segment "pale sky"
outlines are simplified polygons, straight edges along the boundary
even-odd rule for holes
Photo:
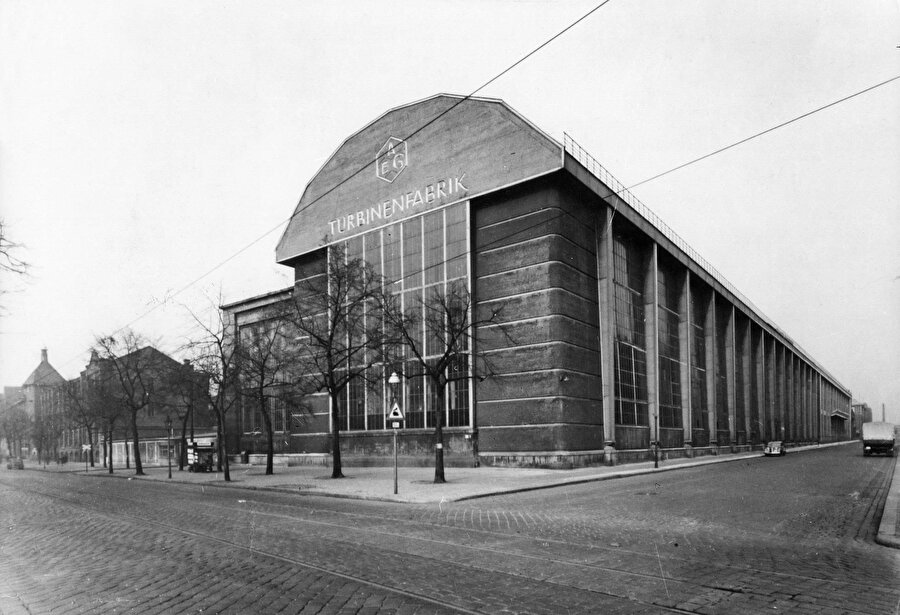
[[[592,1],[454,0],[426,2],[84,1],[0,0],[0,214],[33,270],[26,281],[2,277],[0,329],[0,385],[21,386],[47,346],[52,364],[68,379],[84,368],[93,339],[127,324],[173,354],[195,330],[186,308],[203,314],[221,294],[227,302],[290,285],[291,271],[274,263],[274,247],[307,182],[342,141],[386,110],[439,93],[469,94],[600,2]],[[900,6],[894,1],[612,0],[590,17],[476,95],[500,98],[560,142],[565,130],[627,186],[900,74]],[[636,188],[633,192],[859,399],[900,423],[900,83],[896,81],[711,158]]]

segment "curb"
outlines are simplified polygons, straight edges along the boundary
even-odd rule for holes
[[[697,460],[658,467],[625,469],[595,475],[566,478],[562,477],[545,483],[514,487],[469,495],[447,498],[445,502],[458,502],[558,487],[611,480],[620,478],[666,472],[720,463],[732,462],[762,457],[761,450],[741,453],[716,456],[706,456]],[[239,489],[277,493],[289,493],[309,497],[313,496],[406,504],[421,504],[413,500],[371,495],[328,492],[315,492],[254,485],[230,482],[198,482],[181,480],[176,478],[163,480],[131,475],[100,473],[85,473],[80,470],[72,473],[82,476],[146,481],[210,487]],[[809,445],[788,449],[788,454],[836,446],[859,443],[855,440],[830,443]],[[895,541],[900,549],[900,540],[886,535],[884,540]],[[887,503],[882,521],[882,528],[889,509]],[[896,504],[893,509],[895,528],[897,508]],[[53,471],[40,468],[28,468],[40,471]]]
[[[900,537],[897,533],[898,525],[900,521],[898,518],[898,512],[900,512],[900,482],[898,482],[897,466],[900,465],[900,457],[897,457],[892,472],[892,476],[889,482],[889,490],[883,511],[881,520],[878,531],[875,538],[875,542],[883,546],[900,549]]]

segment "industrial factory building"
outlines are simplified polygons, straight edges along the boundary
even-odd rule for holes
[[[390,110],[345,140],[309,182],[278,245],[276,262],[295,269],[298,281],[313,267],[323,271],[329,245],[344,244],[348,253],[363,256],[406,299],[437,285],[464,282],[471,292],[475,317],[499,307],[502,321],[476,331],[471,351],[490,358],[490,374],[472,374],[473,361],[466,363],[469,378],[455,378],[444,394],[444,458],[449,465],[500,464],[564,467],[645,459],[656,442],[665,457],[690,456],[749,449],[770,440],[804,443],[849,439],[851,393],[568,137],[560,144],[500,100],[439,95]],[[275,420],[277,453],[286,455],[328,454],[331,444],[330,404],[339,404],[344,463],[375,463],[389,453],[392,432],[384,419],[391,410],[387,382],[381,390],[352,386],[338,400],[319,395],[310,414],[296,421],[285,408]],[[412,462],[428,462],[433,451],[434,399],[424,376],[406,372],[398,392],[406,421],[400,434],[401,454]],[[291,288],[224,306],[237,330],[259,320],[267,304],[290,296]],[[249,407],[238,416],[241,450],[264,451],[259,419]]]

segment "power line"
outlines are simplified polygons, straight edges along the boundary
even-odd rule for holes
[[[779,124],[699,157],[688,162],[684,163],[632,185],[627,188],[628,190],[652,181],[740,145],[793,123],[836,105],[900,79],[900,74],[886,80],[802,114]]]
[[[171,299],[181,294],[280,228],[302,212],[368,168],[372,161],[367,161],[349,175],[324,192],[301,208],[299,206],[291,215],[257,237],[236,252],[168,296],[165,301],[156,304],[127,323],[113,331],[111,336],[121,332],[152,313]],[[613,0],[603,0],[583,15],[549,38],[471,92],[406,136],[405,140],[411,138],[432,124],[464,102],[509,72]],[[78,358],[74,357],[61,364],[66,366]]]
[[[518,66],[613,0],[604,0],[587,12],[494,76],[468,94],[462,97],[452,105],[407,135],[404,140],[410,139],[494,82]],[[239,250],[201,275],[171,294],[168,298],[174,298],[226,264],[289,222],[295,217],[370,167],[372,161],[368,160],[354,171],[314,199],[302,207],[298,206],[292,214],[256,238]],[[115,331],[114,334],[127,328],[145,317],[157,309],[162,304],[157,304],[152,307]]]

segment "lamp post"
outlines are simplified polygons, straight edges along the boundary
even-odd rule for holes
[[[172,422],[171,418],[167,415],[165,424],[168,440],[167,447],[168,469],[168,478],[171,479],[172,477],[171,450],[172,428]]]
[[[393,430],[394,474],[394,486],[393,493],[398,494],[398,446],[397,439],[398,430],[395,426]],[[400,382],[400,378],[396,372],[392,372],[388,380],[389,385],[391,386],[392,406],[396,405],[396,387]]]

